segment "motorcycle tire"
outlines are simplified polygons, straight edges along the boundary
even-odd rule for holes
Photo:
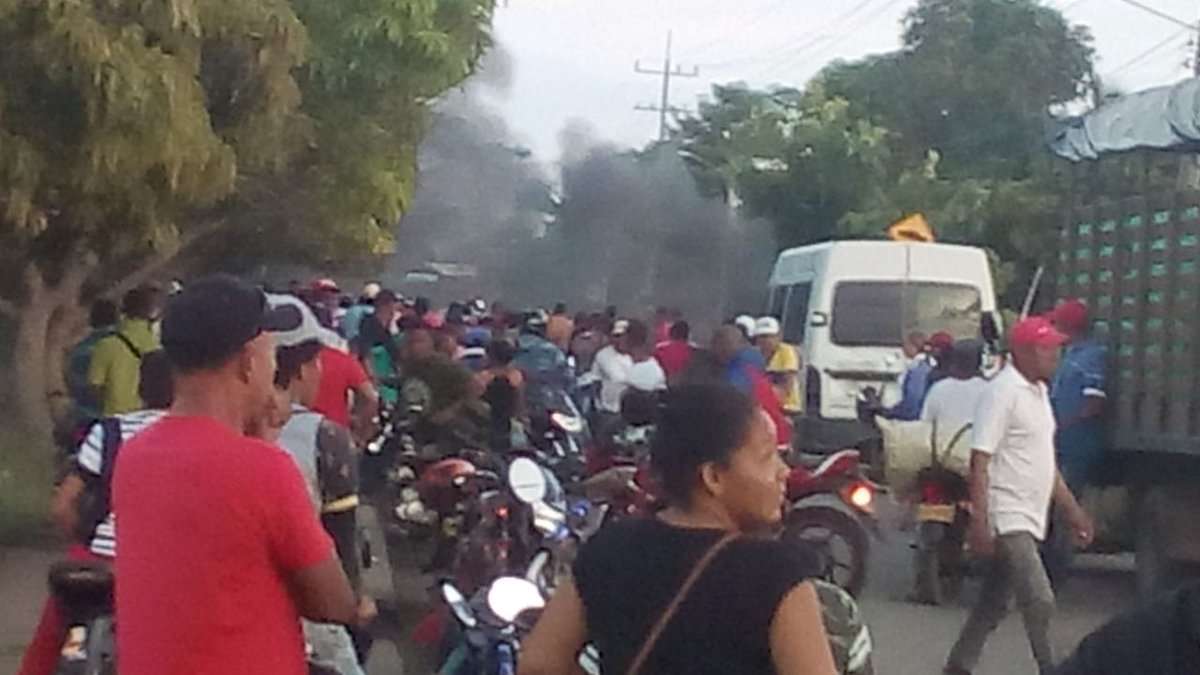
[[[784,541],[794,542],[811,547],[821,558],[824,565],[826,578],[857,598],[865,585],[867,576],[867,562],[870,546],[866,530],[855,518],[837,509],[823,506],[800,507],[787,515],[783,537]],[[839,561],[831,545],[834,539],[839,539],[845,544],[849,560]],[[820,532],[828,533],[823,537]]]
[[[942,576],[945,571],[942,566],[943,548],[947,538],[949,526],[942,523],[924,522],[918,526],[918,543],[914,558],[915,578],[914,600],[919,603],[939,607],[944,601],[944,591],[942,583]]]

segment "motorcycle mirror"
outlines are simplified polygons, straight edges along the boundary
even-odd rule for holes
[[[448,582],[441,583],[441,591],[443,598],[459,622],[468,628],[472,628],[477,625],[477,621],[468,604],[467,600],[455,586]]]
[[[487,605],[494,615],[506,622],[511,623],[522,613],[532,609],[542,609],[545,605],[545,600],[537,586],[528,580],[516,577],[499,577],[491,585],[487,594]]]
[[[525,503],[530,504],[540,501],[545,497],[547,490],[546,478],[540,466],[529,458],[521,457],[514,460],[510,465],[508,471],[508,480],[510,488],[517,499]]]

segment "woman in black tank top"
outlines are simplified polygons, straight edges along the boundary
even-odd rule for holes
[[[728,675],[733,674],[832,675],[836,672],[815,591],[805,579],[818,573],[815,561],[795,547],[754,535],[780,521],[787,470],[777,451],[772,421],[747,397],[727,384],[696,384],[675,389],[666,394],[652,450],[652,463],[669,506],[654,519],[623,521],[607,527],[585,545],[575,564],[575,581],[559,588],[521,652],[519,675],[557,675],[581,672],[575,662],[579,651],[589,639],[598,647],[605,675]]]

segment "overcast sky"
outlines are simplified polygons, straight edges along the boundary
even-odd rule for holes
[[[712,84],[742,80],[754,85],[782,84],[801,85],[828,62],[892,50],[899,45],[900,19],[917,0],[506,0],[499,0],[495,20],[496,38],[511,60],[506,88],[490,90],[489,97],[521,142],[533,148],[539,160],[553,162],[559,157],[558,133],[570,119],[586,119],[598,139],[638,147],[657,136],[658,120],[656,113],[634,111],[635,104],[656,104],[660,96],[660,78],[634,73],[635,59],[646,68],[661,69],[668,29],[674,33],[674,60],[687,70],[698,66],[700,77],[672,79],[672,105],[691,108]],[[1126,91],[1173,82],[1186,76],[1191,31],[1118,0],[1043,0],[1047,4],[1062,9],[1071,21],[1088,26],[1094,34],[1101,74]],[[1200,13],[1197,0],[1139,0],[1161,12],[1194,24]]]

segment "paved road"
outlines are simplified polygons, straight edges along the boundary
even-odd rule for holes
[[[877,671],[882,675],[937,675],[966,617],[968,604],[978,590],[978,582],[968,583],[961,606],[931,608],[904,602],[911,585],[911,552],[908,546],[908,535],[888,527],[886,542],[875,542],[868,586],[862,604],[875,638]],[[1060,592],[1058,613],[1051,635],[1060,659],[1070,653],[1081,639],[1113,615],[1133,605],[1135,592],[1131,556],[1082,556],[1070,581]],[[1014,610],[986,646],[983,660],[975,675],[1017,675],[1036,672],[1019,616]]]
[[[875,542],[869,584],[862,602],[876,641],[876,671],[882,675],[936,675],[966,613],[965,607],[927,608],[904,602],[910,581],[907,536],[888,527],[886,542]],[[1085,569],[1078,572],[1060,596],[1060,609],[1054,629],[1054,643],[1066,655],[1085,634],[1133,602],[1133,581],[1128,560],[1106,558],[1085,561]],[[0,549],[0,596],[5,604],[0,616],[0,673],[14,673],[23,643],[27,640],[42,600],[45,568],[55,558],[51,552]],[[431,580],[415,573],[417,560],[414,556],[401,566],[405,571],[398,575],[402,598],[398,608],[385,617],[384,638],[373,651],[368,675],[410,675],[430,673],[428,661],[405,640],[426,601],[425,590]],[[989,643],[977,675],[1016,675],[1035,672],[1018,616],[1009,617]],[[386,576],[376,573],[369,582],[381,595],[390,584]],[[976,590],[977,584],[968,585],[967,597]]]
[[[889,525],[895,520],[895,509],[884,503],[885,540],[874,540],[868,587],[862,600],[863,610],[870,623],[876,645],[876,670],[881,675],[937,675],[967,613],[967,608],[978,589],[978,582],[968,583],[961,606],[933,608],[916,605],[903,600],[911,585],[908,535]],[[1061,593],[1058,615],[1053,630],[1053,641],[1061,657],[1066,656],[1083,637],[1113,615],[1132,605],[1134,598],[1133,562],[1129,557],[1083,556],[1073,577]],[[1019,617],[1014,611],[988,643],[977,675],[1017,675],[1036,672]],[[373,654],[369,675],[394,675],[400,672],[397,651],[387,654]],[[418,598],[425,582],[403,574],[406,598]],[[402,640],[398,651],[409,657],[411,650]],[[429,672],[425,670],[413,670],[405,674]]]

